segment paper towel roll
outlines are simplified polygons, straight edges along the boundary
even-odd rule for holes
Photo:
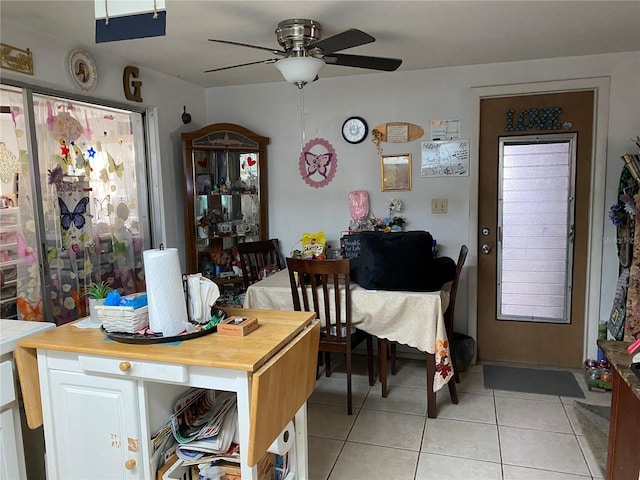
[[[285,428],[272,444],[270,446],[267,451],[270,453],[273,453],[277,455],[283,455],[287,453],[292,447],[294,442],[295,430],[294,426],[292,421],[289,421]]]
[[[176,248],[144,250],[143,256],[149,311],[149,328],[154,332],[162,332],[165,337],[174,336],[185,330],[188,319],[178,252]]]

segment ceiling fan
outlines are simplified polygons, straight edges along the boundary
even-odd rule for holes
[[[288,19],[280,22],[275,32],[277,40],[282,50],[230,41],[215,39],[208,39],[213,42],[252,48],[266,51],[283,58],[273,58],[208,70],[205,73],[258,64],[275,64],[278,69],[287,81],[296,85],[300,88],[316,79],[320,69],[326,64],[361,68],[384,71],[395,71],[402,63],[401,59],[335,53],[339,51],[374,42],[374,37],[357,29],[350,29],[321,40],[322,28],[317,21],[305,19]]]

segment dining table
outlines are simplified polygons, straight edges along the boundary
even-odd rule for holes
[[[413,347],[427,354],[427,415],[431,418],[436,418],[436,392],[446,385],[453,375],[448,339],[444,319],[444,314],[449,302],[451,282],[445,283],[439,291],[404,291],[368,290],[354,282],[350,282],[352,319],[352,325],[380,339],[378,353],[383,397],[387,396],[386,374],[387,352],[387,342],[395,342]],[[288,270],[283,269],[249,286],[245,295],[244,308],[279,310],[294,310],[291,288]]]

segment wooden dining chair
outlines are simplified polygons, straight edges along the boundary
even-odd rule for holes
[[[459,384],[459,376],[456,364],[455,349],[453,344],[454,338],[453,321],[454,323],[454,314],[459,278],[468,253],[468,247],[464,243],[461,247],[456,265],[456,270],[450,293],[449,304],[444,314],[445,326],[449,344],[451,364],[453,369],[455,382]]]
[[[456,264],[455,275],[451,287],[448,306],[443,315],[448,340],[451,366],[453,370],[454,382],[449,381],[448,384],[451,399],[454,404],[458,404],[457,391],[454,383],[459,383],[459,377],[456,365],[455,351],[453,344],[453,325],[455,305],[459,280],[460,275],[468,253],[468,247],[462,244]],[[381,340],[388,343],[384,347],[389,346],[389,353],[392,375],[397,374],[397,367],[396,342],[389,343],[387,340]],[[427,361],[433,360],[427,355]],[[383,384],[383,394],[385,388]]]
[[[319,343],[319,352],[324,352],[326,377],[331,375],[330,353],[340,353],[346,356],[347,394],[347,414],[352,415],[352,350],[363,341],[366,341],[369,384],[374,385],[373,364],[373,345],[371,335],[352,326],[350,275],[349,260],[311,260],[286,258],[294,309],[298,311],[314,311],[322,324]]]
[[[243,280],[245,289],[260,279],[260,272],[264,269],[282,270],[284,266],[280,255],[278,239],[268,239],[270,240],[238,243],[237,247],[243,274]]]

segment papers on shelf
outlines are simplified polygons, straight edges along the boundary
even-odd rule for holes
[[[194,392],[190,391],[176,403],[175,413],[171,417],[171,425],[174,436],[179,443],[187,443],[197,439],[201,439],[217,435],[227,412],[236,404],[236,395],[232,392],[220,392],[213,390],[198,389]]]
[[[184,466],[219,460],[223,460],[240,463],[238,432],[237,398],[236,393],[197,388],[191,388],[175,401],[172,414],[166,423],[152,438],[153,457],[152,466],[158,468],[174,451]]]
[[[207,449],[206,445],[195,445],[196,449],[192,449],[193,445],[194,444],[190,443],[189,444],[179,445],[176,451],[178,458],[182,460],[182,465],[195,465],[220,461],[224,460],[224,461],[236,463],[240,464],[240,448],[238,443],[231,443],[229,447],[226,451],[214,452],[207,452],[206,449]],[[201,442],[200,440],[195,443]]]
[[[176,452],[179,458],[183,460],[183,464],[200,463],[216,460],[227,460],[239,462],[240,460],[238,440],[233,444],[237,429],[237,408],[234,404],[234,408],[230,409],[224,417],[218,434],[178,445]]]

